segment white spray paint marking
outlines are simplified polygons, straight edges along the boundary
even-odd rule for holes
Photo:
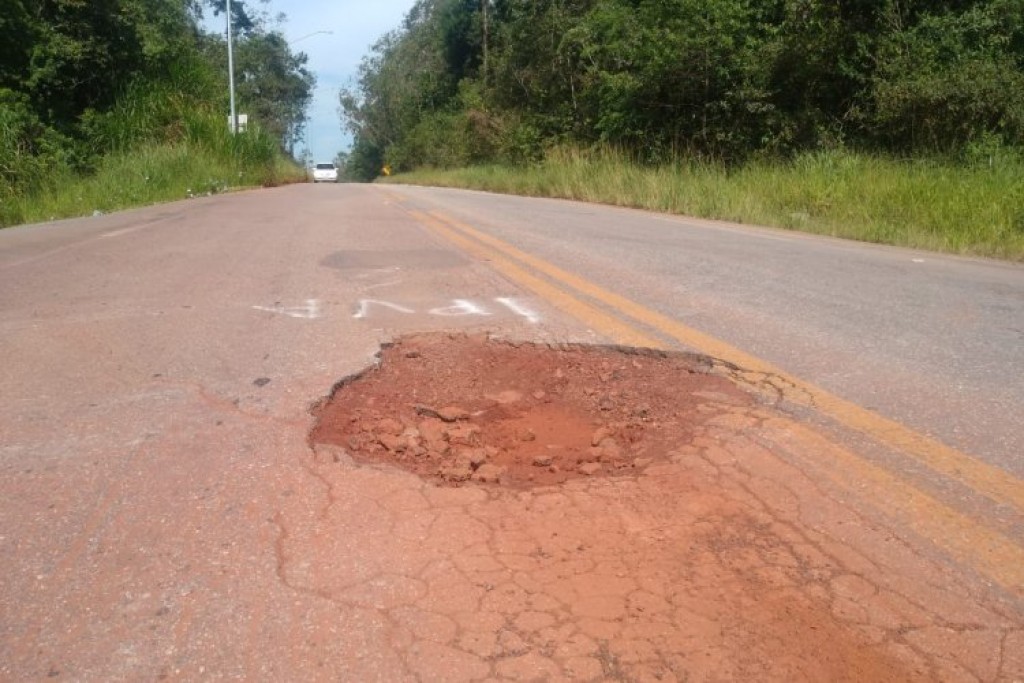
[[[369,299],[361,299],[359,309],[353,317],[357,319],[363,319],[368,317],[371,305],[376,305],[385,307],[404,314],[412,314],[416,311],[393,303],[385,301]]]
[[[319,300],[315,299],[307,299],[305,306],[292,307],[288,307],[277,305],[271,307],[259,306],[252,306],[253,309],[262,311],[275,313],[298,319],[316,319],[321,317],[321,305]]]
[[[926,261],[923,259],[916,258],[911,260],[914,263],[923,263]]]
[[[449,317],[456,317],[469,315],[490,316],[490,312],[470,301],[461,299],[454,299],[451,306],[435,308],[430,310],[429,314],[438,316]]]
[[[494,299],[495,301],[505,306],[514,313],[527,319],[532,324],[536,324],[540,322],[541,318],[537,313],[524,306],[514,298],[503,297]]]
[[[452,299],[450,305],[427,309],[426,314],[440,317],[489,316],[494,315],[487,308],[470,300],[464,299]],[[416,314],[416,310],[389,301],[373,299],[360,299],[358,309],[353,317],[357,319],[365,319],[370,317],[373,306],[379,306],[395,312],[407,315]],[[495,302],[503,306],[516,315],[523,317],[532,324],[537,324],[541,322],[541,316],[515,298],[507,297],[494,298]]]

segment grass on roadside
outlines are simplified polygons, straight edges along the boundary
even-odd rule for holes
[[[203,150],[179,144],[148,147],[129,153],[116,154],[105,158],[95,174],[84,176],[67,173],[55,179],[49,187],[36,193],[3,200],[0,204],[0,225],[13,225],[86,215],[99,211],[106,213],[123,209],[225,191],[236,187],[271,185],[304,180],[304,172],[282,159],[267,167],[247,169]]]
[[[644,166],[610,151],[587,153],[574,150],[555,150],[540,164],[532,167],[484,166],[445,171],[425,170],[390,177],[387,182],[410,183],[486,190],[504,193],[574,199],[706,218],[777,227],[858,240],[963,254],[1024,261],[1024,159],[1011,153],[970,165],[934,160],[902,161],[846,152],[826,152],[804,155],[790,161],[754,161],[733,170],[713,164],[686,161],[658,167]]]
[[[180,118],[177,134],[169,141],[137,141],[99,159],[93,173],[83,174],[65,166],[41,177],[34,189],[19,192],[0,186],[0,227],[111,211],[220,192],[239,187],[268,186],[305,181],[306,171],[281,155],[276,140],[257,129],[233,137],[219,116],[199,111],[187,113]]]

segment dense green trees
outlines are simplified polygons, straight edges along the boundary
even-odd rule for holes
[[[452,166],[488,159],[531,160],[552,144],[611,144],[656,162],[684,153],[729,160],[843,146],[901,154],[936,153],[954,154],[1023,144],[1024,133],[1024,0],[418,0],[401,29],[384,37],[364,61],[356,87],[341,96],[342,111],[356,139],[349,161],[351,173],[372,178],[385,162],[401,170],[421,165]]]
[[[991,0],[987,2],[963,3],[948,2],[945,11],[909,16],[892,11],[887,17],[888,25],[885,37],[878,42],[877,70],[873,74],[871,91],[874,117],[871,122],[889,144],[952,149],[965,144],[1003,141],[1018,144],[1024,139],[1024,0]]]
[[[0,198],[37,189],[62,170],[88,171],[103,155],[146,142],[171,141],[195,134],[206,125],[202,117],[223,118],[227,109],[226,62],[222,37],[201,32],[202,5],[224,9],[221,0],[0,0]],[[239,25],[238,48],[239,100],[244,111],[284,149],[290,149],[305,123],[305,108],[312,95],[313,76],[305,69],[305,55],[293,54],[284,39],[237,0],[233,5]]]

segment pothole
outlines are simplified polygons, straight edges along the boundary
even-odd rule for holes
[[[378,365],[338,385],[331,396],[315,409],[316,423],[310,435],[310,444],[340,447],[356,461],[393,464],[443,486],[477,484],[522,487],[559,484],[571,478],[636,475],[689,442],[707,422],[724,412],[742,410],[754,400],[725,377],[715,374],[708,359],[696,355],[614,347],[515,343],[478,336],[441,334],[406,337],[382,348]]]

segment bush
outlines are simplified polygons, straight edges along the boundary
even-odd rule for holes
[[[1007,16],[1000,10],[1001,2],[993,2],[958,13],[926,15],[912,28],[891,33],[880,47],[879,71],[873,85],[876,127],[892,146],[913,150],[954,152],[981,140],[990,145],[995,138],[1006,144],[1021,145],[1024,140],[1024,56],[1009,48],[1015,41],[1024,41],[1024,29],[1020,15]]]
[[[70,167],[74,157],[72,142],[65,137],[42,123],[29,106],[26,98],[10,90],[0,88],[0,200],[6,200],[20,193],[31,191],[48,183],[54,174]]]

